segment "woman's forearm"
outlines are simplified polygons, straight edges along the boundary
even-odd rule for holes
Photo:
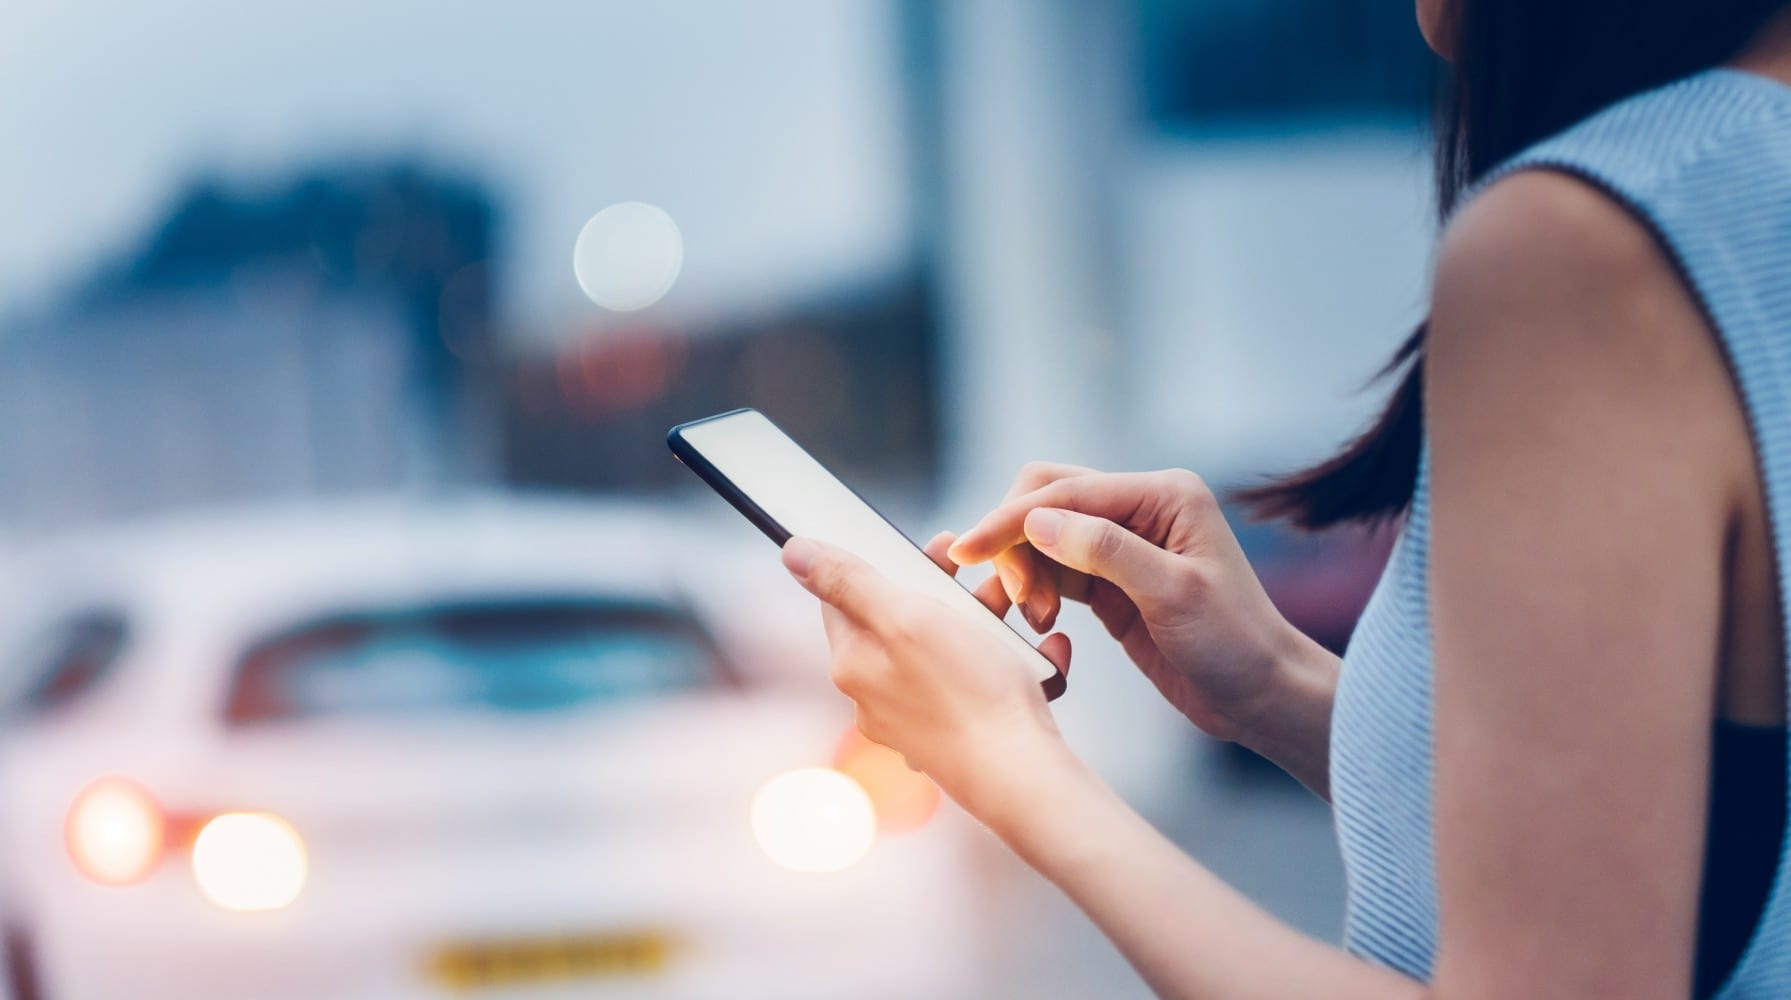
[[[1234,720],[1237,727],[1236,741],[1278,765],[1322,798],[1329,799],[1329,750],[1331,717],[1340,663],[1339,658],[1290,625],[1275,665],[1275,679],[1256,705],[1245,707]]]
[[[1335,948],[1303,936],[1265,912],[1219,880],[1155,830],[1054,738],[1042,738],[1032,747],[1007,746],[979,767],[970,787],[953,792],[1026,862],[1067,893],[1119,948],[1159,996],[1182,998],[1232,997],[1303,998],[1314,996],[1396,998],[1424,996],[1421,984],[1360,961]]]

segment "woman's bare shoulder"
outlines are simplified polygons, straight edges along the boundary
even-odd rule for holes
[[[1670,252],[1646,222],[1611,195],[1579,178],[1558,172],[1536,170],[1517,173],[1492,185],[1467,205],[1445,231],[1437,265],[1429,348],[1448,378],[1455,368],[1450,359],[1468,362],[1462,376],[1511,377],[1540,390],[1575,380],[1610,389],[1660,389],[1693,374],[1727,380],[1721,353],[1693,291],[1682,278]]]
[[[1719,343],[1669,251],[1647,222],[1608,192],[1566,173],[1536,170],[1517,173],[1492,185],[1467,205],[1445,232],[1437,267],[1427,354],[1427,411],[1439,435],[1476,450],[1537,452],[1560,448],[1560,459],[1606,464],[1615,449],[1636,449],[1703,467],[1705,483],[1738,483],[1750,456],[1747,435]]]
[[[1497,303],[1506,308],[1594,318],[1608,317],[1674,297],[1693,307],[1686,318],[1703,323],[1668,254],[1646,223],[1609,193],[1574,175],[1536,168],[1516,173],[1495,183],[1468,202],[1444,232],[1436,274],[1435,303],[1446,319],[1456,318],[1461,305],[1481,307]]]

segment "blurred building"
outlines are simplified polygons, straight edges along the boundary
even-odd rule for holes
[[[0,328],[0,519],[24,528],[215,500],[390,488],[480,478],[492,466],[483,387],[493,357],[490,273],[497,213],[491,198],[477,185],[403,165],[322,169],[267,191],[234,190],[203,182],[185,192],[141,244],[101,267],[53,307]]]
[[[1158,125],[1196,130],[1222,121],[1249,122],[1377,117],[1409,119],[1423,110],[1430,83],[1433,57],[1418,35],[1411,5],[1383,0],[1231,0],[1200,2],[1181,0],[1136,0],[1141,42],[1141,74],[1147,118]]]
[[[1373,0],[1132,0],[1138,19],[1136,125],[1119,172],[1119,293],[1128,340],[1120,381],[1130,389],[1127,424],[1147,445],[1133,456],[1139,464],[1187,464],[1218,482],[1245,482],[1328,455],[1367,425],[1381,395],[1362,390],[1425,311],[1424,285],[1436,226],[1430,184],[1426,106],[1436,69],[1408,4]]]
[[[670,458],[663,442],[667,427],[693,418],[746,405],[762,410],[855,483],[899,484],[907,490],[932,481],[938,447],[936,326],[926,284],[917,276],[892,275],[889,279],[770,310],[714,319],[619,318],[598,323],[554,354],[520,353],[507,362],[502,391],[503,475],[512,485],[579,490],[694,488],[696,482]]]

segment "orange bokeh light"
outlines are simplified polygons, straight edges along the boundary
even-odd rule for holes
[[[66,819],[65,840],[69,855],[81,872],[98,882],[117,886],[144,879],[160,861],[165,837],[164,817],[158,804],[143,788],[126,779],[106,776],[90,784],[76,798]]]
[[[849,727],[835,749],[834,767],[854,779],[866,792],[874,806],[880,831],[891,833],[912,831],[924,825],[938,811],[942,793],[930,778],[909,768],[901,755],[864,737],[855,727]]]

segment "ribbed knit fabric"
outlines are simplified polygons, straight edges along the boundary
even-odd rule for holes
[[[1518,170],[1540,168],[1570,172],[1601,188],[1654,230],[1681,268],[1717,330],[1740,385],[1764,481],[1778,567],[1781,607],[1791,607],[1784,574],[1791,565],[1791,86],[1740,72],[1719,68],[1629,99],[1518,156],[1485,183]],[[1433,836],[1432,649],[1428,594],[1429,460],[1426,452],[1409,516],[1388,567],[1351,641],[1335,698],[1330,780],[1348,880],[1346,944],[1351,951],[1424,980],[1431,975],[1439,934]],[[1771,895],[1750,945],[1720,997],[1791,997],[1791,890],[1787,890],[1787,840]]]

